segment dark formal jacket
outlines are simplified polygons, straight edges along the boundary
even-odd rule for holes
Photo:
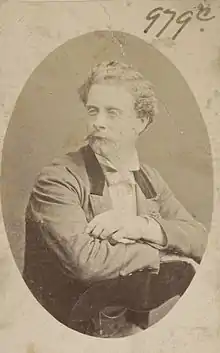
[[[37,179],[31,194],[26,214],[26,238],[25,263],[23,276],[27,284],[40,303],[56,318],[66,324],[71,309],[82,293],[95,284],[104,281],[111,281],[118,278],[129,278],[129,283],[133,283],[131,274],[142,270],[157,274],[159,269],[161,252],[174,253],[192,258],[199,262],[205,249],[207,235],[204,227],[193,218],[179,202],[156,170],[145,165],[141,165],[140,170],[134,172],[136,183],[137,215],[144,216],[149,215],[159,222],[167,240],[166,246],[160,250],[153,244],[145,242],[134,244],[120,244],[112,245],[106,240],[94,239],[84,232],[89,221],[98,214],[111,209],[111,201],[106,181],[102,170],[93,152],[89,146],[84,146],[79,150],[54,161],[51,165],[44,168]]]

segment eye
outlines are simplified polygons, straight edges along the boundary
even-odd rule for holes
[[[88,106],[87,111],[90,116],[95,116],[98,112],[98,110],[94,107],[89,107]]]
[[[118,110],[113,108],[110,108],[106,111],[108,111],[108,115],[113,118],[119,116],[119,111]]]

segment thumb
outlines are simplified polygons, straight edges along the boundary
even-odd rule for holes
[[[127,237],[127,234],[125,230],[123,229],[119,229],[118,231],[113,234],[112,235],[112,239],[116,241],[120,241],[122,239]]]

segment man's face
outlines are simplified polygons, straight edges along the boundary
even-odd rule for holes
[[[146,124],[142,119],[138,119],[134,107],[134,98],[123,86],[115,84],[94,84],[89,91],[87,103],[86,105],[89,116],[89,142],[92,147],[96,148],[128,146],[130,144],[134,144],[139,134],[144,128]]]

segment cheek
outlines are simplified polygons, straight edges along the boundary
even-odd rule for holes
[[[140,125],[140,124],[136,117],[134,118],[136,119],[132,119],[132,121],[130,123],[130,128],[133,134],[137,135],[138,133],[139,135]]]
[[[91,132],[92,128],[91,123],[87,122],[86,121],[85,129],[86,127],[86,132],[89,133]]]
[[[119,121],[119,122],[111,124],[111,127],[110,128],[113,133],[118,136],[123,136],[126,132],[127,128],[127,124],[126,126],[123,122]]]
[[[132,126],[128,125],[130,124],[128,123],[124,124],[119,124],[121,125],[117,126],[117,130],[116,132],[117,136],[121,136],[123,138],[127,138],[131,137],[135,135],[135,131],[132,127]]]
[[[121,129],[123,133],[127,135],[132,136],[136,134],[136,124],[134,124],[133,120],[127,120],[123,125]]]
[[[94,119],[90,118],[90,119],[86,121],[87,130],[88,128],[89,130],[93,128],[93,125]]]

